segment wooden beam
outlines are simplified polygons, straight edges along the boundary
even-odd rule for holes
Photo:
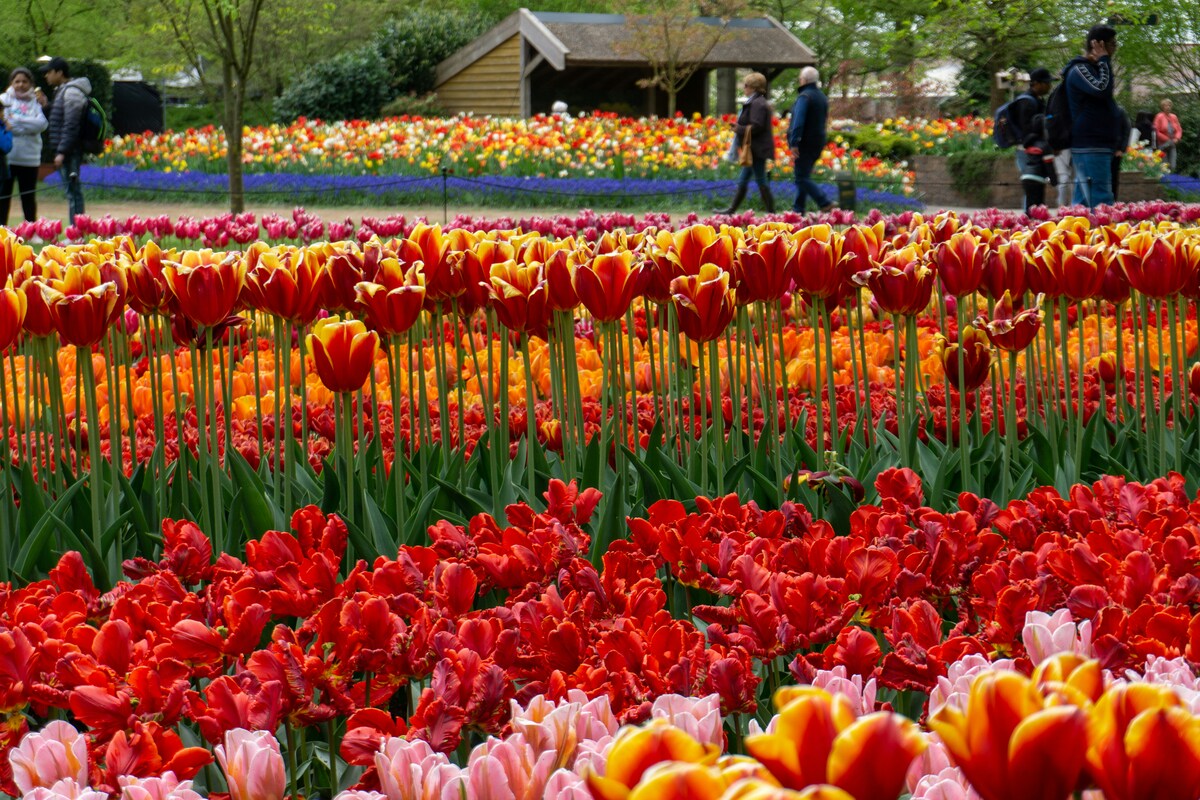
[[[547,60],[545,58],[539,51],[532,59],[527,59],[526,63],[522,72],[523,79],[529,78],[537,67]]]
[[[566,65],[566,58],[570,51],[535,15],[526,9],[522,8],[517,13],[520,18],[519,29],[523,37],[558,71],[564,70]]]

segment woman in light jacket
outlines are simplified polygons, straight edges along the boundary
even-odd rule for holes
[[[1177,144],[1182,136],[1182,130],[1177,116],[1172,113],[1172,102],[1168,99],[1164,99],[1160,104],[1161,111],[1155,116],[1154,125],[1158,148],[1162,151],[1172,173],[1176,170],[1176,154]]]
[[[29,222],[37,219],[36,198],[36,187],[42,152],[42,133],[46,130],[48,123],[38,97],[40,90],[35,88],[33,74],[23,66],[12,70],[9,87],[0,97],[4,125],[12,133],[13,145],[7,158],[9,170],[0,188],[0,225],[7,225],[14,184],[19,189],[24,217]]]

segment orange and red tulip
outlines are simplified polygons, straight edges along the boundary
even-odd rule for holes
[[[140,314],[157,313],[171,301],[172,295],[167,285],[162,266],[163,253],[155,242],[151,241],[145,244],[132,260],[126,261],[126,272],[128,290],[127,299],[130,306]],[[173,251],[167,257],[174,257]]]
[[[1102,245],[1077,245],[1063,253],[1061,264],[1061,292],[1069,298],[1078,301],[1092,299],[1099,296],[1103,287],[1105,275],[1108,268],[1108,250]]]
[[[92,264],[80,267],[73,264],[68,266],[61,280],[49,281],[41,286],[42,295],[55,328],[67,343],[80,347],[90,347],[101,340],[119,312],[119,292],[117,284],[112,281],[102,281],[99,268]]]
[[[842,264],[844,279],[849,280],[858,273],[868,271],[878,259],[886,244],[884,223],[881,221],[872,226],[862,224],[850,226],[843,234],[843,253],[846,257]]]
[[[1038,294],[1033,307],[1014,312],[1012,296],[1006,291],[995,306],[990,322],[981,318],[976,321],[976,326],[982,326],[992,344],[1003,351],[1020,352],[1032,343],[1041,327],[1044,314],[1041,308],[1042,296]]]
[[[0,290],[0,352],[6,350],[16,342],[22,330],[28,307],[28,302],[25,292],[18,288],[14,288],[10,279],[5,287]]]
[[[628,727],[619,731],[608,756],[603,777],[590,772],[586,777],[588,787],[594,796],[603,800],[625,800],[633,788],[637,786],[648,769],[661,762],[684,762],[702,765],[714,765],[720,754],[720,747],[712,744],[702,744],[685,732],[659,719],[639,727]]]
[[[1103,673],[1098,661],[1067,652],[1060,652],[1046,659],[1035,668],[1032,678],[1045,694],[1053,694],[1061,697],[1065,702],[1082,707],[1086,706],[1096,701],[1104,691]]]
[[[1200,718],[1185,708],[1170,687],[1155,684],[1133,683],[1109,687],[1090,710],[1087,734],[1087,761],[1089,773],[1103,791],[1106,800],[1166,800],[1170,798],[1194,798],[1200,796]]]
[[[856,800],[852,796],[840,788],[826,784],[810,786],[800,791],[782,788],[761,780],[745,779],[732,785],[723,797],[723,800]]]
[[[971,686],[965,712],[947,704],[929,720],[929,726],[942,740],[955,763],[984,800],[1066,800],[1076,788],[1083,770],[1087,745],[1087,716],[1075,706],[1049,704],[1029,678],[1014,672],[986,672],[975,679]]]
[[[356,285],[358,303],[365,308],[374,327],[390,335],[402,334],[410,329],[419,317],[423,307],[425,296],[424,278],[417,266],[410,266],[397,285],[393,277],[381,270],[381,275],[388,283],[361,282]],[[399,269],[398,262],[389,260],[393,264]]]
[[[914,723],[892,712],[877,712],[857,718],[846,699],[812,687],[798,687],[776,695],[776,705],[782,704],[774,732],[748,736],[745,745],[748,753],[762,763],[783,786],[798,790],[817,784],[832,784],[859,800],[894,800],[901,792],[909,765],[924,750],[926,743]]]
[[[837,296],[843,287],[844,277],[841,264],[843,260],[843,238],[826,225],[812,227],[808,236],[801,241],[797,251],[795,274],[796,288],[813,298],[822,299]]]
[[[635,262],[636,254],[628,251],[597,254],[589,260],[578,264],[574,272],[573,285],[581,303],[599,322],[612,322],[623,317],[635,297],[641,293],[648,277],[642,264]]]
[[[988,245],[969,230],[957,230],[934,249],[934,260],[938,268],[938,273],[946,293],[957,298],[977,291],[982,281],[985,262],[989,253]]]
[[[770,231],[754,240],[751,246],[739,249],[735,265],[738,301],[742,304],[757,302],[773,302],[781,299],[788,289],[795,275],[798,248],[792,238],[782,232]]]
[[[343,321],[337,317],[330,317],[316,321],[307,340],[318,376],[323,384],[331,391],[340,393],[353,392],[361,388],[369,376],[374,364],[379,338],[375,331],[368,332],[364,323],[358,320]]]
[[[326,269],[313,249],[300,248],[281,251],[277,249],[263,253],[258,257],[253,267],[246,271],[245,286],[249,301],[254,308],[303,326],[311,323],[332,294],[332,282]]]
[[[1029,260],[1029,255],[1022,241],[999,241],[993,240],[984,263],[981,286],[985,294],[992,299],[998,299],[1007,291],[1014,297],[1022,297],[1027,289],[1026,270]]]
[[[1142,295],[1154,298],[1172,297],[1182,291],[1194,274],[1195,266],[1185,254],[1181,260],[1178,256],[1179,251],[1171,237],[1159,235],[1146,231],[1139,231],[1124,238],[1116,258],[1130,285]]]
[[[676,278],[671,284],[672,298],[675,306],[680,329],[688,338],[698,342],[706,342],[717,338],[723,333],[733,317],[736,299],[734,290],[729,288],[730,274],[715,264],[704,264],[697,275]]]
[[[991,362],[991,350],[984,332],[970,325],[965,325],[962,332],[961,341],[952,341],[942,334],[936,334],[935,343],[945,373],[951,384],[960,391],[971,391],[981,386],[988,379]],[[963,355],[962,362],[963,374],[959,375],[959,353],[960,347]]]
[[[545,330],[550,317],[551,310],[548,304],[548,289],[542,265],[537,263],[529,265],[518,264],[515,259],[492,265],[489,290],[492,300],[492,305],[500,322],[508,329],[525,333],[537,333]]]
[[[211,327],[218,324],[231,314],[238,299],[245,279],[245,265],[237,254],[226,255],[220,262],[208,251],[184,253],[184,262],[164,262],[163,272],[168,284],[178,301],[179,311],[198,326]]]
[[[897,250],[888,251],[874,268],[857,277],[860,282],[864,279],[882,310],[897,316],[916,316],[922,313],[928,305],[931,298],[936,274],[925,262],[925,258],[918,247],[910,245]]]

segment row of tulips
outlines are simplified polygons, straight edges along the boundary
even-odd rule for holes
[[[885,225],[712,227],[606,234],[594,242],[499,230],[484,234],[417,225],[407,238],[225,251],[165,250],[125,238],[33,251],[9,236],[0,242],[0,387],[1,448],[16,458],[4,475],[19,503],[4,510],[0,549],[17,565],[25,537],[11,534],[44,522],[36,510],[56,504],[90,534],[89,561],[114,576],[124,555],[110,540],[120,531],[150,535],[159,518],[197,514],[223,550],[240,494],[255,533],[315,500],[343,512],[353,531],[392,539],[442,497],[452,498],[467,516],[481,495],[504,507],[496,487],[517,482],[531,503],[552,474],[612,492],[617,480],[651,502],[665,479],[688,494],[748,488],[778,505],[783,487],[808,500],[800,474],[848,476],[867,486],[889,460],[924,467],[942,491],[999,485],[998,499],[1019,496],[1037,481],[1060,485],[1117,468],[1138,477],[1199,469],[1192,444],[1200,432],[1183,387],[1199,376],[1192,300],[1200,295],[1200,236],[1176,223],[1092,226],[1086,218],[1066,218],[1022,231],[986,230],[947,213],[888,233]],[[444,484],[470,458],[480,485]],[[316,430],[331,447],[316,450],[321,484],[309,467]],[[72,498],[86,487],[91,503],[81,508]],[[249,458],[229,444],[254,442]]]
[[[245,166],[249,172],[284,172],[342,174],[429,175],[444,167],[463,175],[508,175],[550,177],[710,177],[717,174],[732,143],[734,117],[623,118],[609,112],[578,116],[542,115],[521,119],[485,116],[442,118],[403,117],[372,121],[321,122],[302,118],[291,124],[247,128],[243,140]],[[219,128],[206,128],[130,135],[113,139],[100,163],[171,172],[224,172],[225,140]],[[851,170],[876,183],[900,190],[911,184],[912,176],[903,166],[860,152],[835,134],[817,165],[817,174]],[[775,120],[776,162],[782,169],[790,166],[790,151],[786,144],[787,121]]]
[[[375,236],[383,239],[408,237],[423,218],[410,219],[402,214],[361,217],[357,225],[349,215],[341,221],[326,221],[299,206],[288,216],[279,214],[225,213],[199,218],[183,215],[173,220],[169,215],[119,218],[78,215],[72,225],[64,227],[62,221],[47,218],[15,224],[10,230],[19,238],[60,245],[95,238],[131,237],[140,244],[149,238],[161,243],[177,240],[182,246],[225,247],[263,241],[273,244],[309,244],[326,239],[368,241]],[[449,219],[444,229],[463,229],[473,233],[519,230],[559,239],[573,237],[593,242],[610,231],[672,230],[698,224],[714,227],[729,223],[744,228],[768,222],[782,222],[790,225],[827,224],[838,226],[884,223],[886,236],[913,225],[917,213],[884,214],[875,209],[861,216],[847,210],[798,215],[792,212],[764,215],[748,210],[740,214],[706,218],[693,213],[673,222],[669,214],[650,212],[640,216],[622,212],[597,213],[586,209],[577,213],[515,218],[503,216],[482,218],[461,214]],[[991,209],[962,215],[963,220],[987,229],[1028,229],[1053,218],[1084,216],[1094,226],[1119,223],[1164,222],[1195,223],[1200,217],[1199,205],[1164,201],[1153,201],[1090,209],[1080,206],[1059,209],[1053,216],[1045,208],[1036,208],[1029,214]]]
[[[203,744],[225,743],[220,758],[234,797],[249,800],[352,789],[388,797],[650,797],[722,775],[702,797],[718,797],[740,776],[795,790],[828,783],[861,800],[897,797],[912,757],[930,749],[908,778],[919,797],[968,796],[968,782],[985,798],[1061,798],[1094,780],[1110,798],[1193,797],[1200,685],[1191,667],[1200,653],[1195,561],[1200,555],[1200,501],[1188,497],[1177,475],[1142,486],[1112,478],[1060,495],[1043,489],[1004,508],[966,494],[953,514],[922,506],[922,484],[908,470],[888,470],[876,480],[881,504],[856,508],[849,536],[839,536],[801,505],[765,512],[736,498],[697,498],[693,515],[664,500],[591,564],[597,492],[553,482],[541,513],[522,504],[509,507],[505,522],[482,514],[463,527],[441,522],[429,530],[430,546],[406,546],[371,563],[347,559],[348,528],[339,518],[308,507],[293,515],[291,532],[273,531],[248,543],[243,558],[219,552],[192,522],[166,521],[160,559],[134,558],[122,565],[128,579],[101,593],[76,553],[65,554],[48,579],[0,593],[0,706],[5,709],[0,776],[5,792],[42,799],[158,796],[220,787]],[[659,779],[658,761],[695,762],[712,771]],[[1127,742],[1085,773],[1082,753]],[[1154,751],[1174,754],[1172,770],[1155,769]],[[1107,731],[1101,719],[1116,708],[1126,714]],[[930,720],[931,737],[901,717]],[[1122,771],[1110,766],[1123,757],[1140,766]],[[87,737],[60,721],[66,713]]]

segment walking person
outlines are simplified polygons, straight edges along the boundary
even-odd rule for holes
[[[793,212],[804,213],[807,198],[811,196],[821,212],[834,207],[811,177],[812,170],[827,142],[828,99],[820,89],[819,72],[812,66],[802,68],[799,77],[799,95],[793,107],[786,141],[792,153],[797,194],[793,206]]]
[[[37,220],[36,188],[42,152],[42,133],[46,130],[48,123],[39,100],[40,90],[34,86],[34,74],[22,66],[11,71],[9,88],[0,97],[0,118],[14,139],[8,158],[8,173],[0,187],[0,225],[7,225],[14,187],[18,189],[24,219],[31,222]]]
[[[73,224],[76,216],[84,212],[84,201],[80,179],[80,172],[83,160],[83,147],[81,136],[84,117],[88,111],[92,86],[88,78],[82,77],[71,79],[69,63],[61,57],[53,57],[42,69],[47,81],[55,90],[48,117],[50,140],[55,152],[54,163],[61,176],[67,194],[69,221]]]
[[[1163,153],[1163,157],[1172,173],[1176,171],[1177,145],[1182,136],[1182,129],[1178,118],[1172,111],[1172,101],[1168,99],[1163,99],[1160,105],[1160,112],[1155,116],[1154,125],[1158,149]]]
[[[1073,202],[1091,208],[1113,202],[1112,177],[1115,133],[1119,127],[1117,108],[1113,98],[1114,86],[1111,59],[1117,47],[1115,29],[1106,25],[1095,25],[1089,31],[1085,40],[1085,54],[1069,61],[1062,74],[1071,115],[1071,156],[1075,172],[1075,191]]]
[[[1055,79],[1047,68],[1036,68],[1029,73],[1029,89],[1014,99],[1009,107],[1012,121],[1020,140],[1016,153],[1017,168],[1024,191],[1024,201],[1023,210],[1027,212],[1033,206],[1045,205],[1045,186],[1055,180],[1053,157],[1045,133],[1044,117],[1046,108],[1045,97],[1049,94],[1052,83]]]
[[[767,213],[774,213],[774,200],[767,177],[766,164],[775,157],[774,133],[774,115],[766,96],[768,87],[766,77],[760,73],[754,72],[746,76],[743,87],[747,100],[743,105],[735,126],[734,148],[739,151],[748,136],[752,163],[742,168],[734,198],[728,207],[717,212],[721,214],[734,214],[745,197],[751,177],[755,181]]]

